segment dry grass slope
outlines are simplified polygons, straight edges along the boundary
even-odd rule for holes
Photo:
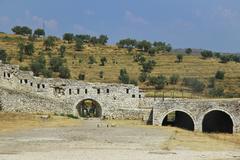
[[[80,52],[74,51],[74,43],[69,44],[59,39],[52,51],[53,56],[57,56],[59,47],[63,44],[66,46],[66,64],[71,71],[71,76],[73,79],[77,79],[80,72],[85,73],[85,80],[92,82],[118,82],[119,70],[122,68],[126,68],[131,78],[137,80],[140,73],[141,66],[134,62],[132,57],[136,52],[135,50],[131,55],[126,49],[120,49],[115,46],[99,46],[85,45],[84,50]],[[218,80],[216,85],[224,87],[226,93],[240,93],[240,63],[231,62],[226,64],[219,63],[217,59],[212,58],[212,59],[203,60],[199,55],[185,55],[182,63],[175,63],[176,57],[175,53],[161,53],[153,57],[146,55],[146,59],[153,59],[157,62],[156,66],[151,74],[156,75],[162,74],[169,77],[173,74],[179,74],[181,78],[186,77],[195,77],[203,81],[207,84],[208,78],[213,77],[217,70],[225,70],[225,80]],[[17,54],[18,50],[17,47],[19,36],[13,35],[0,34],[0,48],[5,49],[12,58],[11,63],[14,64],[18,64],[21,66],[28,66],[31,62],[32,58],[38,57],[39,52],[43,50],[43,43],[41,39],[34,42],[35,50],[33,57],[25,57],[24,63],[17,60]],[[207,90],[206,89],[202,95],[193,95],[189,89],[181,86],[181,82],[176,85],[169,85],[164,88],[165,96],[173,96],[173,91],[175,97],[206,97]],[[153,88],[141,82],[139,85],[141,89],[145,90],[147,96],[154,96],[152,95],[160,96],[162,95],[162,91],[154,93],[155,92]],[[89,65],[88,62],[88,58],[91,54],[97,59],[97,64]],[[107,62],[105,66],[100,66],[100,58],[104,56],[107,58]],[[104,78],[100,79],[99,75],[100,70],[104,72]],[[50,57],[46,55],[47,62]],[[182,95],[181,89],[184,91]],[[83,61],[80,64],[79,61]],[[114,63],[115,60],[118,63]]]

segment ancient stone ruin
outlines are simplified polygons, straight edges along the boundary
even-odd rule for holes
[[[150,98],[144,96],[144,92],[140,91],[138,87],[133,85],[117,84],[90,83],[75,80],[46,78],[34,77],[32,72],[25,71],[21,71],[17,65],[4,64],[0,61],[0,109],[4,112],[15,112],[48,113],[63,114],[67,115],[69,114],[80,117],[96,117],[104,119],[141,119],[150,124],[157,125],[170,125],[194,131],[215,132],[222,132],[231,133],[240,132],[240,99],[192,99]]]

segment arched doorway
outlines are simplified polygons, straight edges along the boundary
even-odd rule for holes
[[[88,118],[90,117],[95,118],[93,117],[98,118],[96,117],[100,118],[102,115],[102,110],[100,104],[96,101],[92,99],[87,99],[83,100],[78,104],[76,108],[77,108],[78,113],[80,117],[88,117]]]
[[[205,132],[212,133],[210,132],[219,133],[233,133],[233,123],[232,119],[229,114],[226,113],[222,111],[218,110],[214,110],[209,112],[204,116],[202,124],[202,131]]]
[[[162,124],[162,126],[171,126],[180,128],[192,131],[194,131],[194,122],[191,116],[188,114],[182,111],[175,111],[168,113],[164,118]]]

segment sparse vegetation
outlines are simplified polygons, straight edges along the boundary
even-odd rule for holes
[[[145,90],[146,95],[153,95],[155,87],[149,84],[147,77],[156,77],[161,74],[168,78],[169,85],[165,85],[162,90],[168,97],[174,88],[175,95],[181,97],[183,92],[184,96],[189,97],[194,97],[195,93],[192,93],[192,86],[182,86],[181,83],[171,84],[170,78],[173,74],[177,74],[182,77],[195,77],[208,86],[201,92],[197,92],[195,96],[200,96],[204,97],[208,96],[209,88],[215,88],[213,87],[209,87],[209,83],[208,79],[213,76],[215,80],[215,74],[217,70],[228,72],[224,75],[224,79],[215,82],[215,86],[224,88],[224,97],[236,97],[240,92],[239,82],[240,66],[237,62],[237,55],[224,54],[212,52],[213,56],[210,60],[205,60],[196,54],[184,55],[184,60],[180,63],[175,63],[176,57],[175,52],[167,53],[166,49],[160,49],[161,43],[152,43],[151,48],[157,49],[154,55],[154,57],[149,54],[149,51],[143,52],[136,47],[134,40],[130,43],[126,45],[124,41],[123,47],[115,46],[101,45],[98,41],[99,37],[93,37],[89,35],[75,35],[73,40],[71,43],[67,43],[54,36],[49,37],[53,41],[53,45],[47,46],[43,43],[47,38],[43,38],[32,41],[29,40],[28,36],[16,35],[0,34],[0,43],[2,50],[5,50],[6,56],[0,54],[0,58],[7,63],[18,64],[21,66],[28,67],[29,69],[34,71],[34,75],[49,77],[59,77],[59,72],[55,72],[51,70],[50,60],[55,57],[60,57],[63,61],[63,66],[68,66],[70,73],[72,79],[79,79],[79,72],[84,73],[84,80],[92,82],[119,82],[119,70],[125,67],[130,77],[128,83],[130,83],[130,79],[138,80],[137,82],[141,89]],[[32,43],[34,47],[34,51],[28,55],[29,54],[21,54],[22,61],[19,61],[19,49],[17,46],[21,41],[24,45]],[[76,39],[80,39],[83,43],[84,48],[81,49],[81,52],[75,51]],[[95,62],[99,60],[99,65],[88,64],[90,55],[94,58]],[[221,62],[220,56],[227,55],[228,59],[227,63],[218,63]],[[40,56],[44,57],[45,61],[44,65],[37,63]],[[104,72],[104,78],[100,78],[99,74],[100,70]],[[103,67],[102,57],[106,57],[107,63],[105,62]],[[129,55],[128,46],[132,50]],[[168,46],[166,42],[164,46]]]
[[[223,71],[217,71],[215,75],[215,78],[218,79],[223,80],[224,78],[225,72]]]

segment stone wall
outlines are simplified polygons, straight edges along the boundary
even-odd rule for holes
[[[0,61],[0,109],[4,111],[31,112],[45,113],[72,114],[79,117],[77,109],[78,104],[84,100],[89,99],[96,101],[100,105],[102,112],[102,117],[113,119],[141,119],[147,122],[151,122],[155,125],[162,125],[163,120],[169,112],[180,111],[185,113],[190,116],[194,123],[194,129],[197,131],[202,131],[202,122],[205,115],[213,110],[223,111],[230,116],[233,122],[233,128],[234,132],[240,132],[240,99],[222,99],[218,100],[214,99],[174,99],[148,98],[144,97],[144,93],[139,90],[139,88],[133,85],[117,84],[89,83],[81,81],[73,80],[46,78],[34,77],[32,72],[27,72],[19,70],[19,66],[3,64]]]

